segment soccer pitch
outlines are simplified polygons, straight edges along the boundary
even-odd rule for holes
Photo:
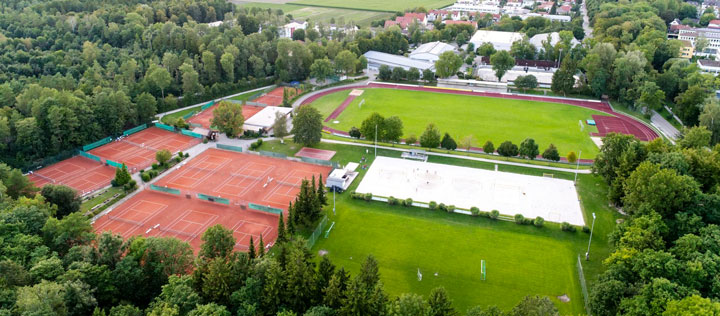
[[[448,6],[453,4],[454,0],[396,0],[392,1],[376,0],[355,1],[339,0],[302,0],[298,1],[292,1],[293,4],[320,6],[342,8],[347,8],[364,10],[385,11],[389,12],[393,11],[397,11],[401,12],[406,9],[410,9],[422,6],[429,10]]]
[[[471,96],[429,92],[373,88],[367,88],[361,96],[356,98],[336,119],[324,124],[335,129],[347,131],[353,126],[358,127],[372,112],[377,112],[386,117],[396,115],[402,119],[404,127],[404,137],[413,134],[419,137],[429,123],[435,123],[441,133],[449,132],[457,142],[471,134],[474,139],[473,146],[480,147],[488,140],[492,141],[496,148],[504,141],[509,140],[518,145],[526,138],[533,138],[539,145],[540,154],[551,142],[557,146],[561,156],[565,156],[571,151],[582,152],[582,158],[594,158],[598,152],[598,148],[589,137],[589,133],[597,132],[597,128],[585,125],[583,131],[578,123],[597,115],[607,115],[601,112],[581,107],[555,103]],[[347,96],[350,91],[339,91],[316,100],[313,104],[326,118]],[[363,106],[359,107],[361,100],[365,100]]]
[[[440,286],[445,287],[458,310],[463,314],[467,309],[477,305],[496,305],[507,311],[525,296],[537,294],[550,297],[563,314],[579,314],[583,312],[583,299],[576,268],[577,250],[573,251],[574,244],[566,240],[572,235],[560,231],[557,227],[536,228],[531,226],[520,226],[510,222],[496,221],[475,218],[465,215],[388,205],[380,202],[367,202],[342,198],[337,205],[336,215],[329,218],[336,223],[327,240],[322,237],[313,249],[317,251],[326,250],[334,263],[356,273],[367,254],[373,254],[379,262],[381,278],[387,291],[393,295],[411,292],[427,297],[431,289]],[[480,260],[485,260],[487,268],[487,281],[480,281]],[[560,301],[556,298],[566,293],[571,301],[566,303]],[[418,281],[417,269],[423,274],[422,281]],[[559,236],[551,237],[552,233]]]

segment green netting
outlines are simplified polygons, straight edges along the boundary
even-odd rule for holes
[[[123,132],[123,135],[126,136],[136,133],[143,130],[147,128],[147,124],[143,124],[141,125],[131,129],[129,129]]]
[[[167,130],[173,132],[175,132],[175,128],[171,126],[157,122],[155,124],[156,127]]]
[[[281,209],[279,209],[267,206],[257,204],[253,203],[248,203],[248,207],[252,209],[266,212],[276,214],[280,214],[284,211]]]
[[[82,150],[84,151],[88,151],[106,144],[111,142],[112,140],[112,138],[111,137],[107,137],[105,138],[90,144],[83,146]]]
[[[150,187],[150,189],[158,191],[173,194],[178,195],[182,194],[180,190],[167,187],[162,187],[151,184]]]
[[[214,99],[213,101],[210,102],[202,106],[201,109],[203,111],[209,108],[210,107],[212,107],[215,103]]]
[[[268,151],[259,151],[259,154],[262,155],[271,157],[282,158],[286,158],[287,156],[285,154],[281,153],[274,152]]]
[[[196,123],[189,123],[190,126],[195,127],[203,127],[202,124]]]
[[[198,113],[196,111],[192,111],[194,112],[191,112],[187,114],[182,117],[185,121],[186,120],[193,116],[194,115]]]
[[[181,133],[184,135],[197,138],[203,138],[204,136],[200,134],[196,133],[193,132],[182,128]]]
[[[260,91],[252,95],[245,100],[249,100],[248,101],[254,100],[258,98],[264,94],[265,93],[264,89],[263,91]]]
[[[263,107],[267,107],[268,105],[268,104],[256,102],[250,101],[245,102],[246,105],[258,106]]]
[[[98,158],[100,157],[88,153],[83,151],[79,151],[79,155],[80,155],[87,158],[98,161],[98,162],[102,162],[101,158]]]
[[[200,199],[205,200],[211,202],[222,203],[220,204],[230,205],[230,201],[227,199],[219,197],[212,196],[200,193],[198,193],[197,196]]]
[[[316,228],[313,232],[309,237],[306,244],[308,248],[312,248],[318,239],[319,239],[323,232],[324,228],[327,223],[328,219],[326,215],[320,222]]]
[[[334,168],[338,168],[339,164],[338,163],[334,161],[324,160],[307,157],[300,157],[300,159],[304,162],[334,167]]]
[[[222,149],[239,152],[243,152],[243,151],[242,147],[229,145],[220,144],[216,144],[216,146],[218,149]]]
[[[106,159],[106,163],[111,166],[118,168],[122,168],[122,164],[108,159]]]

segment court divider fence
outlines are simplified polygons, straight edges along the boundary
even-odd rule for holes
[[[175,128],[172,126],[157,122],[155,124],[156,127],[169,131],[174,132],[176,132]]]
[[[167,187],[163,187],[152,184],[149,185],[150,189],[161,192],[168,193],[176,195],[181,195],[181,191],[177,189]]]
[[[122,164],[108,159],[106,159],[106,163],[111,166],[114,167],[118,168],[122,168]]]
[[[339,168],[339,163],[334,161],[325,160],[307,157],[300,157],[300,160],[307,163],[317,164],[321,165],[330,166],[334,168]]]
[[[256,210],[270,213],[275,214],[280,214],[284,211],[281,209],[275,208],[258,204],[252,203],[248,203],[248,208]]]
[[[242,147],[229,145],[220,144],[216,144],[216,148],[221,149],[233,151],[239,152],[243,152],[243,151]]]
[[[79,151],[79,155],[96,161],[101,162],[102,162],[101,158],[92,154],[88,153],[84,151]]]
[[[328,216],[324,216],[322,220],[318,223],[318,225],[311,235],[308,238],[306,245],[308,248],[312,248],[315,244],[316,242],[321,236],[323,232],[328,220]]]
[[[186,129],[181,129],[181,134],[192,137],[197,138],[203,138],[204,136],[200,134],[196,133]]]
[[[284,159],[288,157],[285,155],[286,154],[274,152],[268,151],[258,151],[259,154],[265,156],[279,158]]]
[[[191,112],[181,117],[185,120],[186,120],[198,113],[197,111],[192,111],[194,112]]]
[[[201,111],[203,111],[213,106],[214,104],[215,106],[215,101],[213,101],[215,100],[211,101],[201,107]]]
[[[230,200],[223,198],[209,195],[201,193],[197,193],[197,197],[202,200],[218,203],[226,205],[231,205]]]
[[[129,129],[123,132],[123,136],[128,136],[143,130],[147,128],[147,124],[143,124],[133,128]]]
[[[112,141],[112,137],[107,137],[100,140],[90,144],[86,145],[82,147],[82,151],[84,151],[86,152],[93,149],[109,143]]]

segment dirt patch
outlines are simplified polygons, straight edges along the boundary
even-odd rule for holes
[[[558,297],[556,298],[562,302],[566,303],[570,302],[570,298],[566,295],[568,294],[564,294],[560,296],[556,296]]]

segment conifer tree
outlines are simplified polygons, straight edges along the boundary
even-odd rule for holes
[[[317,195],[319,202],[320,200],[321,205],[328,205],[327,196],[326,198],[325,191],[325,187],[323,183],[323,181],[322,174],[320,174],[318,182]]]
[[[260,235],[259,243],[258,248],[258,257],[263,257],[264,255],[264,244],[262,235]]]
[[[255,259],[256,255],[253,238],[252,235],[251,235],[249,243],[249,247],[248,256],[249,260],[251,260]]]
[[[287,241],[287,238],[285,228],[285,224],[282,212],[279,217],[278,226],[278,232],[277,243],[283,243]]]

